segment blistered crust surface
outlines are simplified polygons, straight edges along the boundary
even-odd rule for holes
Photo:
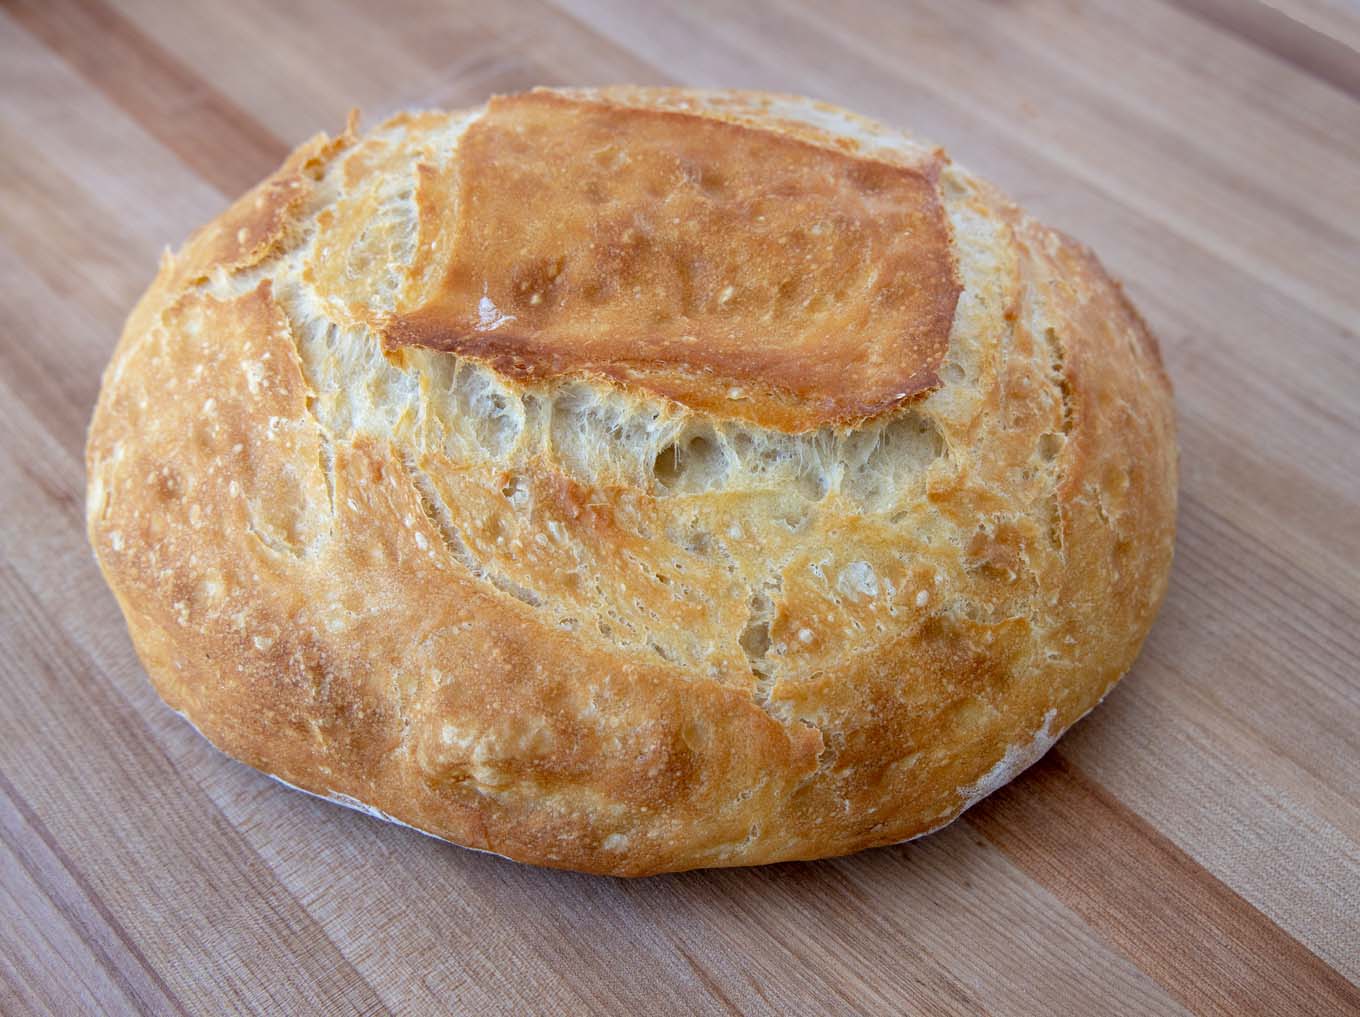
[[[455,173],[456,211],[443,226],[455,234],[440,284],[420,306],[394,316],[383,333],[389,346],[417,345],[482,359],[502,372],[530,379],[585,373],[609,377],[699,410],[794,430],[873,416],[937,385],[959,291],[948,223],[935,185],[940,165],[875,159],[782,131],[685,111],[539,92],[495,99],[459,141]]]
[[[1022,767],[1095,703],[1131,664],[1165,590],[1174,530],[1176,464],[1170,392],[1153,337],[1089,250],[1038,223],[960,168],[942,162],[937,183],[961,287],[937,388],[866,420],[799,431],[697,408],[612,377],[521,373],[483,356],[412,346],[384,348],[383,329],[405,302],[441,287],[456,250],[449,222],[461,138],[482,112],[405,114],[367,134],[315,139],[170,257],[129,320],[105,377],[87,448],[89,537],[157,691],[226,752],[315,794],[356,802],[440,837],[526,861],[625,875],[822,856],[900,841],[939,826]],[[781,96],[612,89],[610,101],[775,127],[803,140],[918,166],[933,151],[842,111]]]

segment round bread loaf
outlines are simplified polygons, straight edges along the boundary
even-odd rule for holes
[[[779,95],[622,88],[499,96],[477,111],[400,114],[370,133],[315,138],[164,262],[130,319],[105,376],[88,443],[88,534],[158,693],[224,751],[290,784],[455,842],[538,864],[622,875],[821,857],[901,841],[940,827],[1037,758],[1129,669],[1166,589],[1174,535],[1176,460],[1171,394],[1155,339],[1089,250],[1036,221],[933,147],[823,103]]]

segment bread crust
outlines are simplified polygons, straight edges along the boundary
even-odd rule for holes
[[[1154,337],[1090,251],[1033,219],[936,150],[843,111],[789,96],[611,88],[494,101],[489,110],[401,115],[369,133],[316,138],[166,260],[131,316],[105,375],[87,446],[89,537],[156,690],[225,752],[312,793],[348,800],[450,841],[532,863],[621,875],[821,857],[901,841],[942,825],[1023,766],[1096,703],[1131,665],[1165,592],[1174,536],[1176,459],[1171,392]],[[872,349],[858,366],[850,335],[824,340],[819,314],[788,316],[788,331],[761,337],[759,314],[738,314],[726,339],[699,313],[693,357],[642,342],[644,370],[618,371],[635,317],[609,305],[578,318],[569,303],[499,345],[467,317],[478,274],[513,280],[514,245],[467,250],[469,192],[494,201],[495,186],[460,166],[464,141],[515,127],[521,114],[551,134],[552,118],[616,126],[622,139],[664,123],[649,159],[688,132],[737,131],[777,161],[792,143],[838,173],[861,163],[916,195],[923,225],[938,209],[941,230],[909,246],[929,313],[866,318]],[[826,346],[847,369],[795,377],[727,342],[732,335],[796,353]],[[853,220],[857,198],[830,191],[826,208]],[[556,137],[565,166],[587,156]],[[713,169],[756,176],[716,155]],[[947,302],[945,339],[929,338]],[[780,276],[757,265],[753,288]],[[563,190],[542,206],[571,211]],[[579,243],[577,223],[552,242]],[[526,155],[525,181],[544,171]]]
[[[919,160],[874,158],[830,144],[699,113],[539,91],[494,99],[461,138],[451,173],[456,222],[429,216],[454,237],[436,285],[413,310],[389,318],[382,333],[387,347],[423,346],[478,359],[522,380],[591,374],[675,400],[693,410],[789,431],[854,422],[893,408],[936,386],[959,293],[949,226],[936,190],[941,153]]]

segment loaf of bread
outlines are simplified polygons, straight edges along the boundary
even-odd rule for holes
[[[402,113],[370,132],[316,138],[165,260],[130,318],[105,375],[88,442],[88,535],[157,691],[225,752],[292,785],[463,845],[538,864],[620,875],[814,858],[903,841],[940,827],[1037,758],[1130,668],[1165,592],[1175,531],[1176,459],[1171,393],[1156,340],[1089,250],[1041,224],[930,145],[823,103],[765,94],[618,88],[524,92],[470,111]]]

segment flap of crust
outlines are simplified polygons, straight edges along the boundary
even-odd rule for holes
[[[935,186],[939,162],[909,165],[869,158],[780,132],[688,112],[533,92],[495,99],[461,138],[446,208],[421,208],[421,222],[440,221],[447,261],[415,307],[400,308],[384,326],[384,345],[428,347],[475,358],[524,380],[590,373],[673,399],[694,409],[789,431],[858,420],[892,408],[937,385],[960,290],[948,222]]]

